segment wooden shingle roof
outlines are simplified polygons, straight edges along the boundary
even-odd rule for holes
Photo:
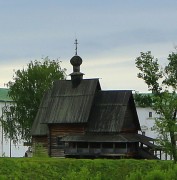
[[[38,110],[36,117],[33,123],[31,133],[33,136],[46,135],[47,135],[48,131],[48,128],[46,124],[42,124],[42,123],[45,118],[47,112],[48,106],[50,99],[51,95],[51,91],[50,90],[46,92],[43,97],[41,101],[41,103]]]
[[[102,133],[107,132],[121,132],[126,123],[129,123],[130,127],[134,125],[137,130],[141,128],[140,127],[134,104],[130,110],[132,112],[128,112],[129,103],[133,103],[130,99],[132,96],[132,92],[129,90],[118,90],[114,91],[101,91],[97,93],[95,98],[94,103],[89,120],[88,132],[98,132]],[[126,116],[129,116],[127,122],[125,122],[126,120]]]
[[[32,131],[32,135],[43,135],[47,134],[47,124],[67,124],[87,123],[87,132],[94,133],[117,133],[124,132],[124,129],[128,128],[138,130],[140,130],[140,126],[134,102],[133,100],[132,91],[128,90],[102,91],[100,87],[99,79],[83,79],[77,87],[73,86],[71,80],[60,80],[55,82],[51,91],[47,92],[44,96],[40,106],[35,120],[33,124]]]
[[[139,142],[139,138],[138,138],[137,134],[133,134],[129,133],[130,134],[118,134],[110,135],[112,134],[102,135],[89,134],[79,135],[70,135],[64,136],[61,140],[61,141],[72,142]]]
[[[89,116],[94,97],[96,90],[101,90],[100,86],[99,81],[98,79],[83,79],[77,87],[73,87],[72,82],[71,80],[61,80],[57,81],[54,83],[51,95],[50,103],[49,103],[45,119],[44,119],[43,123],[51,124],[52,123],[87,123]]]

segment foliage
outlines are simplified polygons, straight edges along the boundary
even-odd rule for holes
[[[141,94],[136,92],[134,95],[134,99],[136,104],[136,106],[143,107],[152,107],[153,101],[153,95],[151,94]]]
[[[81,169],[77,172],[72,169],[71,169],[65,177],[62,177],[62,180],[69,180],[67,179],[72,180],[78,180],[78,179],[82,180],[89,179],[96,180],[100,180],[101,178],[101,173],[99,172],[95,173],[94,175],[90,173],[89,169],[86,167],[81,167]]]
[[[154,127],[154,128],[159,134],[158,140],[159,144],[163,147],[166,152],[173,155],[174,161],[175,162],[177,162],[177,156],[176,143],[175,134],[177,130],[176,123],[177,125],[177,120],[176,116],[177,110],[177,97],[176,93],[177,87],[177,54],[173,52],[168,56],[168,65],[163,68],[158,64],[158,59],[156,59],[152,56],[150,51],[146,53],[141,52],[141,55],[137,58],[136,59],[136,66],[140,71],[140,73],[138,73],[138,77],[144,80],[147,85],[149,90],[152,91],[153,95],[152,103],[152,107],[160,117],[156,118],[156,123]]]
[[[14,141],[18,141],[19,136],[21,139],[30,140],[30,133],[31,127],[36,115],[41,99],[43,96],[44,92],[50,88],[55,80],[64,79],[66,77],[65,73],[66,69],[62,69],[60,66],[60,61],[56,60],[51,60],[47,57],[43,59],[42,58],[42,62],[37,60],[30,62],[27,67],[16,71],[13,77],[13,81],[9,81],[7,85],[9,88],[9,95],[15,103],[15,105],[11,105],[5,108],[2,121],[6,135],[10,137]]]
[[[152,170],[149,172],[145,172],[140,170],[134,171],[136,172],[131,172],[126,178],[126,180],[169,180],[176,179],[177,175],[177,167],[175,166],[169,166],[167,170],[162,169],[162,168],[158,166],[156,167]]]
[[[38,143],[36,145],[35,143],[32,149],[33,155],[33,157],[44,157],[42,158],[47,157],[48,157],[48,153],[47,149],[42,145],[44,144]]]
[[[156,91],[162,90],[161,89],[161,87],[159,85],[159,81],[163,76],[162,70],[159,65],[158,63],[158,59],[154,59],[154,57],[152,56],[150,51],[149,51],[146,53],[141,52],[141,56],[136,59],[136,67],[142,72],[138,73],[138,78],[139,78],[143,79],[148,86],[149,90]]]
[[[120,179],[118,180],[132,179],[136,179],[140,180],[145,178],[143,177],[150,177],[150,179],[154,179],[151,177],[156,177],[158,173],[164,174],[164,180],[168,173],[169,179],[171,177],[176,177],[177,173],[177,166],[170,161],[158,161],[136,160],[131,159],[121,160],[99,159],[94,160],[84,159],[72,159],[50,158],[45,158],[39,157],[41,158],[0,158],[0,179],[47,179],[59,179],[63,180],[68,179],[74,180],[76,179],[87,180],[85,179],[94,180],[98,179],[107,180],[115,180]],[[172,178],[170,179],[176,179]]]

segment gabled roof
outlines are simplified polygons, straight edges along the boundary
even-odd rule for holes
[[[38,110],[37,114],[32,126],[31,134],[35,136],[37,135],[37,136],[41,135],[39,136],[43,135],[47,135],[48,131],[47,125],[46,124],[42,124],[42,120],[43,121],[45,117],[47,112],[48,106],[50,99],[51,95],[51,91],[50,90],[46,92],[43,97],[41,101],[41,103]]]
[[[87,132],[95,133],[118,133],[126,131],[127,129],[134,130],[140,130],[140,126],[135,106],[133,99],[132,91],[128,90],[101,91],[100,85],[98,79],[83,79],[77,87],[73,86],[71,80],[60,80],[55,82],[53,86],[52,90],[45,94],[42,101],[35,120],[32,130],[32,135],[43,135],[47,134],[47,126],[44,124],[48,124],[79,123],[87,123]]]
[[[51,95],[50,103],[49,103],[45,119],[44,119],[43,123],[51,124],[52,123],[87,123],[89,116],[94,97],[96,91],[101,89],[100,86],[99,79],[83,79],[77,87],[73,86],[72,81],[70,80],[61,80],[57,81],[54,83]]]
[[[117,90],[115,91],[101,91],[96,93],[96,95],[94,103],[89,120],[88,132],[102,132],[100,133],[109,132],[120,132],[122,131],[124,126],[125,126],[126,116],[131,116],[128,119],[127,123],[129,123],[131,128],[132,124],[136,129],[140,129],[138,118],[137,116],[135,107],[129,110],[133,112],[127,112],[128,106],[129,108],[129,103],[133,103],[130,99],[132,96],[132,91],[128,90]],[[133,104],[132,108],[135,105]]]

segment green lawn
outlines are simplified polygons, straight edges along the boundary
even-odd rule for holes
[[[45,179],[49,180],[51,179],[74,180],[97,179],[108,180],[135,179],[139,180],[143,179],[165,179],[163,180],[170,179],[177,179],[177,165],[174,165],[172,161],[155,161],[143,160],[123,159],[119,160],[101,159],[92,160],[84,159],[71,159],[49,158],[0,158],[0,179],[30,179],[34,180]]]

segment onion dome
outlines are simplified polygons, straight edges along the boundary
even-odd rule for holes
[[[70,63],[74,66],[80,66],[82,63],[82,58],[80,56],[76,55],[72,57],[70,61]]]

